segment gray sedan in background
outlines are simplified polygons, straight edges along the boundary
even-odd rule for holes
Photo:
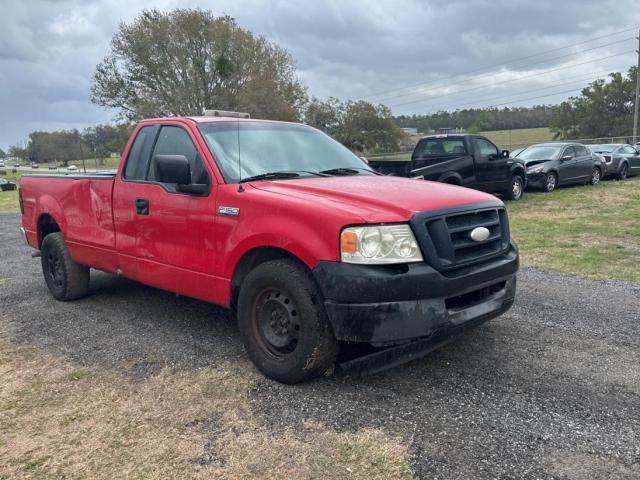
[[[592,152],[603,157],[606,165],[605,176],[611,176],[619,180],[624,180],[627,176],[640,175],[640,153],[636,147],[628,144],[602,144],[600,145],[590,145],[589,147]]]

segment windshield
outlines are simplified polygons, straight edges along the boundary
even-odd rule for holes
[[[215,158],[227,183],[236,183],[247,178],[267,175],[264,179],[273,179],[273,172],[288,172],[287,178],[312,177],[316,172],[331,171],[341,172],[347,169],[352,170],[353,174],[374,175],[363,161],[342,145],[318,130],[304,125],[255,121],[221,121],[200,124],[199,128],[207,144]]]
[[[561,146],[533,146],[527,148],[518,154],[518,158],[526,161],[539,160],[551,160],[556,158],[559,154],[563,147]]]
[[[594,145],[590,146],[591,151],[594,152],[613,152],[617,147],[617,145],[614,145],[606,144],[604,145]]]

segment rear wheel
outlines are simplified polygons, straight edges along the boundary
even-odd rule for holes
[[[508,188],[503,194],[506,200],[514,200],[516,201],[521,199],[524,191],[524,178],[519,175],[515,175],[511,178],[509,190]]]
[[[543,189],[547,192],[551,192],[555,190],[557,186],[558,182],[558,178],[556,174],[554,172],[550,172],[546,174],[544,181]]]
[[[59,231],[48,235],[44,238],[41,248],[41,261],[44,278],[51,293],[57,300],[66,301],[77,299],[85,296],[88,290],[90,278],[89,268],[79,264],[72,259],[62,235]]]
[[[599,168],[595,167],[592,172],[589,183],[592,185],[596,185],[600,183],[601,177],[601,172]]]
[[[616,177],[618,181],[619,180],[623,180],[626,179],[628,172],[628,165],[627,163],[623,163]]]
[[[238,319],[239,327],[247,353],[258,369],[266,376],[283,383],[297,383],[332,371],[337,357],[337,343],[331,331],[319,293],[308,271],[293,260],[276,260],[263,263],[250,272],[242,283],[238,300]]]

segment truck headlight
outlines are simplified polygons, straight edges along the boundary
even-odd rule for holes
[[[340,240],[341,254],[341,260],[346,263],[367,264],[389,264],[419,262],[423,261],[420,249],[409,225],[405,224],[395,224],[394,225],[362,226],[347,227],[342,231]]]
[[[543,166],[535,166],[528,169],[527,168],[527,173],[532,174],[542,173],[545,167]]]

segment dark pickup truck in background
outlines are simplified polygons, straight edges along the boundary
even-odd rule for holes
[[[501,151],[488,139],[482,136],[467,134],[449,134],[445,135],[435,135],[423,137],[416,146],[409,161],[388,160],[369,160],[369,165],[380,173],[397,176],[429,180],[464,186],[491,193],[498,193],[510,200],[517,200],[521,198],[526,184],[526,172],[522,161],[509,157],[509,151]]]

